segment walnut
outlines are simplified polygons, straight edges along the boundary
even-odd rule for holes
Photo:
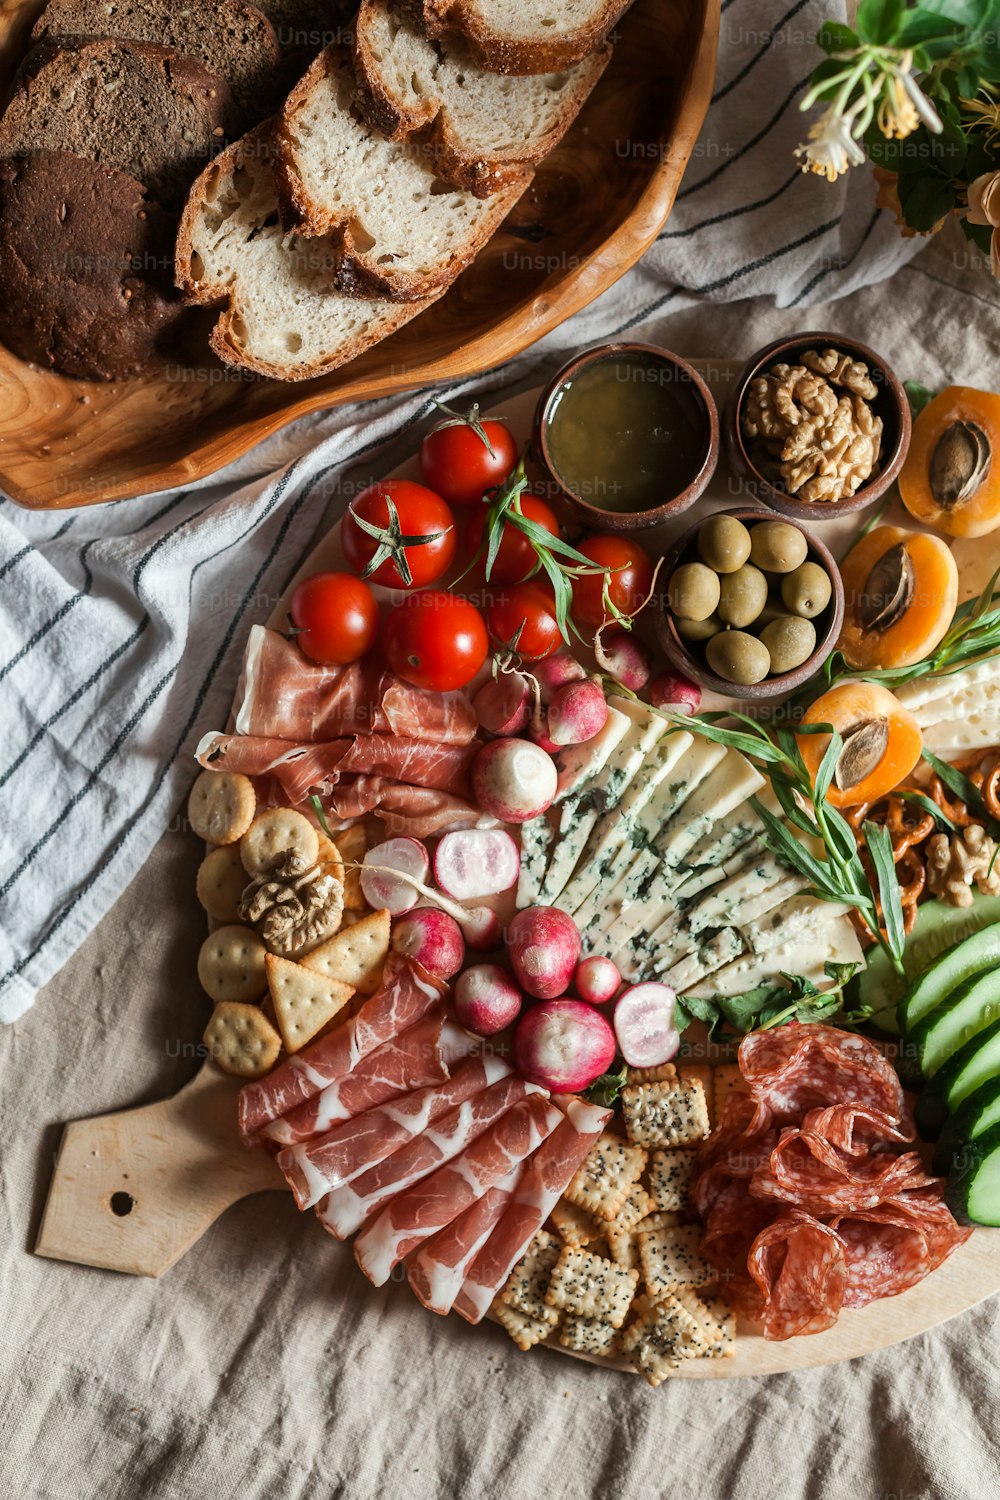
[[[810,502],[832,502],[852,496],[877,468],[883,425],[868,404],[866,392],[876,393],[865,366],[830,348],[821,354],[808,350],[802,361],[811,360],[814,366],[778,364],[764,375],[753,378],[748,388],[742,422],[744,436],[757,442],[760,468],[780,479],[787,492]],[[831,381],[845,389],[838,394]]]
[[[926,843],[927,884],[930,892],[945,903],[957,907],[970,907],[973,901],[972,884],[985,894],[1000,895],[1000,858],[993,864],[997,845],[981,825],[971,824],[959,832],[933,835]]]
[[[344,902],[343,884],[332,875],[325,873],[320,864],[310,864],[300,853],[289,853],[279,865],[256,876],[244,890],[240,901],[239,914],[245,920],[257,926],[268,949],[279,955],[287,957],[315,945],[338,930],[341,924]]]

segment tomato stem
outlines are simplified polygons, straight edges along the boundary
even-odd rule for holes
[[[403,534],[398,511],[390,495],[386,492],[381,496],[385,500],[388,517],[388,526],[381,527],[363,518],[350,505],[349,512],[354,522],[362,532],[376,540],[378,544],[375,552],[361,574],[364,579],[371,577],[384,562],[391,560],[395,565],[404,587],[412,586],[413,578],[406,552],[407,547],[424,545],[440,539],[454,528],[450,526],[435,532],[418,535]]]

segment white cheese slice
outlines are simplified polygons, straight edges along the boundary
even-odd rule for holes
[[[985,748],[995,745],[1000,739],[1000,707],[994,706],[992,710],[953,720],[944,720],[922,728],[923,746],[942,757],[948,751],[960,752]]]
[[[943,706],[945,700],[964,693],[969,689],[980,686],[987,690],[1000,691],[1000,657],[994,656],[985,659],[958,672],[938,677],[918,677],[896,688],[895,695],[909,711],[919,718],[920,712],[933,703],[939,703]],[[942,713],[935,712],[935,717],[944,717]]]
[[[852,925],[847,919],[839,918],[816,936],[792,941],[787,944],[760,954],[745,954],[702,981],[696,980],[689,985],[688,993],[705,996],[736,995],[765,984],[778,981],[782,973],[801,975],[821,987],[826,980],[825,963],[863,963],[863,954]]]
[[[796,941],[814,935],[848,913],[849,909],[845,904],[826,902],[813,895],[801,894],[785,900],[755,920],[740,921],[739,928],[748,951],[756,953],[768,952],[792,940]]]

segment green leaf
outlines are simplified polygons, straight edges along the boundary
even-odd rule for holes
[[[317,819],[324,834],[333,842],[333,835],[327,817],[326,812],[318,795],[314,794],[310,798],[310,802],[316,814]]]
[[[951,182],[930,172],[918,176],[900,175],[898,190],[903,217],[908,226],[920,232],[929,232],[953,211],[957,203],[956,190]]]
[[[938,394],[919,382],[911,380],[903,382],[905,392],[912,416],[915,418],[934,397]]]
[[[821,49],[828,54],[851,51],[857,48],[859,41],[857,33],[845,24],[827,20],[821,26],[816,36],[816,42]]]
[[[781,820],[755,798],[750,802],[765,828],[765,843],[775,855],[810,880],[816,893],[828,899],[839,900],[841,892],[831,883],[829,867],[817,859],[794,837]]]
[[[931,814],[938,826],[946,831],[957,831],[957,827],[931,798],[918,791],[900,790],[895,794],[902,798],[921,806],[925,812]]]
[[[689,1011],[685,999],[677,998],[674,1005],[674,1027],[681,1035],[691,1023],[693,1016]]]
[[[843,748],[843,740],[840,734],[835,731],[830,734],[829,743],[825,751],[816,774],[813,793],[814,801],[818,803],[825,801],[832,782],[837,763]]]
[[[824,965],[824,972],[841,991],[857,973],[864,968],[864,964],[857,962],[848,962],[840,963],[828,960]]]
[[[594,1081],[585,1092],[584,1097],[591,1103],[600,1107],[610,1108],[614,1105],[627,1081],[627,1069],[624,1064],[618,1072],[603,1074]]]
[[[901,959],[905,944],[905,928],[899,884],[895,869],[891,836],[887,828],[866,820],[863,824],[863,832],[877,877],[882,910],[883,923],[890,951],[897,959]]]
[[[902,0],[861,0],[855,16],[855,23],[858,34],[862,41],[883,45],[892,44],[895,40],[903,14]]]
[[[944,785],[958,798],[972,808],[982,807],[980,795],[971,780],[956,767],[944,761],[925,748],[923,752],[923,757]]]

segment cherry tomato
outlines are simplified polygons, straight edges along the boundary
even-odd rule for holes
[[[539,661],[555,652],[563,643],[556,617],[552,591],[540,583],[532,581],[513,585],[497,594],[487,609],[487,622],[490,633],[498,645],[512,645],[524,662]]]
[[[652,562],[641,546],[627,537],[611,534],[596,534],[578,544],[578,550],[593,563],[611,570],[608,585],[610,598],[618,610],[627,615],[633,614],[647,597],[652,586],[654,571]],[[606,619],[602,597],[604,579],[601,573],[593,573],[573,579],[572,616],[577,623],[598,626]]]
[[[501,543],[491,570],[490,583],[503,585],[523,582],[537,566],[537,556],[530,542],[514,524],[507,522],[504,527]],[[558,535],[558,522],[554,513],[545,502],[530,495],[520,497],[520,507],[523,515],[554,537]],[[483,543],[488,507],[483,505],[469,512],[464,532],[464,541],[469,555],[473,556]],[[479,573],[484,577],[485,554],[477,566]]]
[[[419,454],[420,470],[427,484],[451,505],[479,505],[486,491],[499,485],[514,469],[518,457],[517,444],[505,424],[496,420],[484,420],[480,425],[488,440],[489,448],[471,423],[478,422],[477,408],[473,407],[468,421],[458,420],[437,425],[422,441]]]
[[[294,591],[290,606],[290,614],[298,646],[309,659],[317,663],[342,665],[356,661],[370,649],[378,634],[380,609],[369,585],[351,574],[340,572],[314,574],[301,582]]]
[[[388,480],[370,486],[351,502],[342,522],[341,537],[344,554],[350,566],[367,580],[392,588],[416,588],[437,581],[453,562],[457,543],[453,514],[439,495],[419,484],[402,480]],[[380,528],[381,536],[370,536],[358,521]],[[391,514],[389,501],[396,511],[395,519]]]
[[[468,600],[443,590],[425,590],[414,593],[390,611],[385,624],[383,639],[389,665],[396,675],[421,688],[445,691],[464,687],[475,677],[485,662],[489,647],[487,632],[482,616]]]

